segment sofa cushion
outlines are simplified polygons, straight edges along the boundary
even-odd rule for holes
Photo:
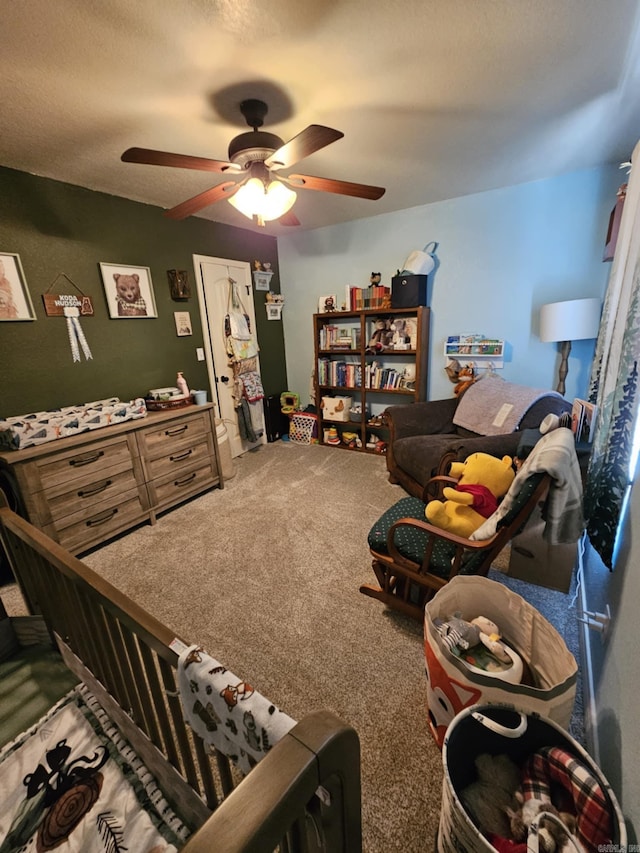
[[[393,452],[396,465],[401,469],[409,473],[413,479],[424,486],[432,476],[438,473],[438,467],[445,451],[456,445],[456,435],[419,435],[395,440],[393,447]]]

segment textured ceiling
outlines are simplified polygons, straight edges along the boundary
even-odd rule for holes
[[[329,225],[628,158],[640,134],[640,48],[637,0],[322,0],[100,0],[4,0],[2,7],[2,46],[0,164],[167,209],[223,180],[218,174],[120,162],[120,154],[131,145],[225,160],[230,139],[247,128],[237,106],[246,97],[264,98],[270,106],[264,128],[287,140],[310,124],[323,124],[344,131],[344,138],[300,162],[291,171],[383,186],[387,193],[377,202],[307,190],[299,192],[294,211],[305,229]],[[213,220],[253,228],[227,201],[221,201],[197,215]],[[276,234],[294,231],[270,223],[266,231]]]

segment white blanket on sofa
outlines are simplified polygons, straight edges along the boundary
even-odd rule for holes
[[[482,377],[467,389],[457,406],[453,420],[454,424],[482,435],[498,435],[515,431],[529,408],[538,400],[548,395],[562,397],[558,392],[529,387],[509,382],[494,374],[490,374]]]

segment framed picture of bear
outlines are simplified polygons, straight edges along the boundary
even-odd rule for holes
[[[0,321],[37,320],[27,286],[19,255],[10,253],[0,253]]]
[[[157,312],[151,278],[150,268],[145,267],[106,263],[99,263],[110,318],[115,319],[138,318],[157,318]]]

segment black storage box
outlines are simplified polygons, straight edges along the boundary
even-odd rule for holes
[[[430,297],[430,283],[428,275],[408,274],[410,275],[398,276],[392,277],[391,300],[391,308],[407,308],[421,306],[428,306]]]

